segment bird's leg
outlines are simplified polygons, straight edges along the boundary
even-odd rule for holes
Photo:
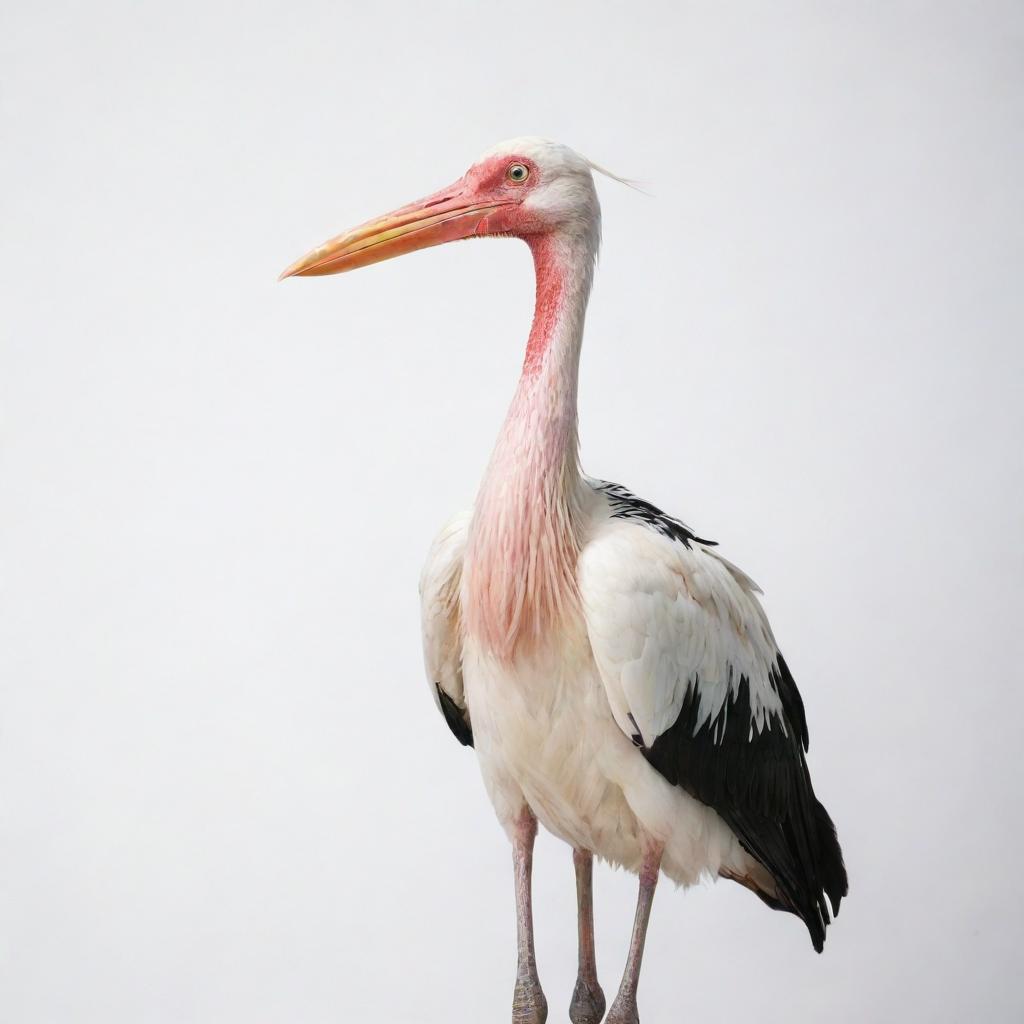
[[[531,810],[525,806],[515,823],[513,838],[513,848],[517,925],[518,966],[514,992],[512,1020],[514,1024],[545,1024],[547,1016],[547,1003],[541,988],[536,965],[532,911],[532,864],[534,843],[537,832],[537,821]]]
[[[655,889],[659,874],[663,845],[659,844],[648,848],[643,860],[639,878],[639,894],[628,958],[619,990],[604,1024],[640,1024],[636,996],[645,940]]]
[[[594,934],[593,903],[593,855],[588,851],[574,849],[573,858],[575,871],[578,907],[579,953],[578,975],[569,1010],[570,1021],[574,1024],[599,1024],[603,1016],[606,1004],[604,994],[597,980]]]

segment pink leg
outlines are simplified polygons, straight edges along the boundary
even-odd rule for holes
[[[638,900],[630,948],[625,969],[618,993],[609,1012],[605,1024],[640,1024],[636,996],[644,946],[654,893],[659,874],[663,846],[659,844],[651,848],[644,858],[640,874]]]
[[[529,808],[524,808],[516,822],[513,839],[513,851],[516,901],[518,962],[512,1014],[513,1024],[545,1024],[547,1016],[547,1003],[541,988],[536,965],[532,912],[532,864],[534,843],[537,832],[537,820]]]
[[[578,902],[579,953],[578,976],[570,1006],[569,1015],[572,1024],[599,1024],[606,1008],[605,998],[597,978],[594,935],[593,902],[593,856],[590,852],[576,849],[573,854]]]

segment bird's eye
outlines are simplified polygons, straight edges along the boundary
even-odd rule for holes
[[[512,163],[507,170],[507,176],[509,180],[515,183],[522,183],[526,181],[529,175],[529,169],[524,165],[520,163]]]

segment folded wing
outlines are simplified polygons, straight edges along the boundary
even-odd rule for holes
[[[669,527],[659,529],[660,510],[636,498],[642,515],[630,515],[622,487],[610,496],[608,517],[581,553],[580,588],[590,640],[615,720],[658,772],[716,810],[744,846],[773,876],[777,891],[759,893],[771,906],[797,913],[807,924],[815,949],[821,950],[830,916],[826,896],[835,914],[848,886],[833,823],[814,794],[805,757],[808,736],[802,701],[760,604],[754,582],[670,517],[664,517]]]
[[[421,617],[424,657],[428,680],[434,700],[455,737],[464,745],[473,746],[472,729],[465,701],[461,659],[460,594],[462,566],[470,515],[467,511],[455,517],[439,533],[431,548],[420,578]]]

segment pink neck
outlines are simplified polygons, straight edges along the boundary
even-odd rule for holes
[[[463,607],[469,632],[497,657],[509,661],[519,652],[533,648],[577,610],[576,563],[579,551],[579,509],[581,477],[578,461],[577,376],[584,318],[592,276],[594,247],[584,239],[551,234],[530,239],[536,270],[536,305],[519,384],[497,442],[477,499],[469,544]]]

